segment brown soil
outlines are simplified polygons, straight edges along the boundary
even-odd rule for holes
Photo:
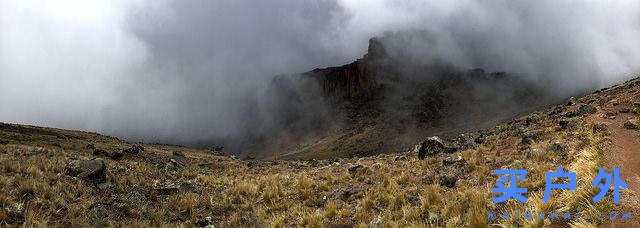
[[[598,115],[594,119],[599,122],[604,123],[608,126],[610,133],[610,144],[606,146],[605,157],[606,155],[605,166],[609,173],[613,167],[619,168],[622,178],[628,185],[628,189],[621,191],[620,204],[612,208],[620,213],[625,212],[632,212],[632,220],[617,220],[605,224],[606,227],[640,227],[640,173],[637,172],[640,167],[640,157],[637,156],[640,152],[640,131],[634,130],[628,130],[623,127],[624,122],[632,118],[637,118],[637,115],[630,113],[617,113],[615,106],[601,113],[613,112],[618,114],[615,119],[611,119]]]

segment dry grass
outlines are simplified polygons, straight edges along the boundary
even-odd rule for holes
[[[342,163],[299,161],[242,161],[229,157],[215,155],[201,150],[163,145],[145,145],[145,152],[137,156],[130,156],[118,161],[107,159],[107,176],[112,186],[102,189],[66,174],[66,165],[70,159],[89,159],[94,157],[86,145],[90,143],[99,148],[127,148],[133,144],[111,138],[90,133],[28,127],[0,126],[0,153],[0,190],[0,224],[8,223],[35,227],[58,226],[87,226],[110,225],[155,226],[195,225],[207,220],[222,227],[250,226],[260,223],[270,227],[306,226],[311,227],[338,226],[425,227],[486,227],[490,225],[542,227],[552,224],[550,220],[530,221],[516,218],[510,219],[488,220],[488,211],[521,211],[526,209],[539,212],[584,208],[585,213],[595,213],[608,209],[610,202],[606,201],[593,205],[589,199],[595,194],[590,182],[602,164],[604,153],[602,146],[607,137],[604,133],[593,134],[590,124],[581,119],[577,130],[558,129],[558,121],[540,113],[535,114],[544,117],[532,125],[517,125],[523,122],[513,123],[515,131],[499,130],[487,135],[489,140],[473,149],[421,159],[412,153],[345,159]],[[495,169],[529,169],[529,174],[521,186],[529,188],[528,203],[523,204],[510,201],[495,206],[490,199],[495,196],[491,192],[497,177],[491,173]],[[577,191],[554,191],[551,202],[543,204],[544,174],[559,167],[579,174]],[[545,149],[552,143],[560,142],[566,145],[566,154],[552,152],[538,153],[523,149],[520,132],[539,130],[543,133],[527,147]],[[446,167],[442,161],[449,156],[454,157],[461,156],[465,162],[463,168]],[[441,177],[448,174],[456,175],[457,181],[452,189],[443,185]],[[572,227],[591,227],[595,225],[583,220],[569,222]],[[175,156],[171,153],[177,150],[184,152],[188,157]],[[183,186],[174,191],[165,191],[168,186]]]

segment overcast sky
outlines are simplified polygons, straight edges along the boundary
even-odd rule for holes
[[[636,1],[489,1],[350,0],[224,0],[214,1],[176,0],[34,1],[0,0],[0,122],[7,122],[95,131],[135,139],[189,143],[207,138],[243,134],[236,127],[246,122],[246,106],[260,102],[260,92],[274,75],[306,71],[314,68],[345,64],[359,58],[365,53],[369,38],[387,31],[414,29],[428,31],[433,42],[410,44],[418,57],[439,57],[463,67],[484,67],[488,69],[552,75],[566,87],[598,86],[624,79],[623,74],[637,71],[640,60],[640,3]]]

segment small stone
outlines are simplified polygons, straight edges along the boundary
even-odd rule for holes
[[[626,108],[621,108],[619,111],[619,113],[629,113],[632,111],[630,109],[625,107]]]
[[[97,148],[93,145],[93,144],[89,144],[85,147],[88,149],[93,150]]]

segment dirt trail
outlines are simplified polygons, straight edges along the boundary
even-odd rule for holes
[[[621,177],[628,185],[628,190],[621,190],[620,200],[620,204],[614,207],[614,210],[620,212],[632,212],[632,220],[618,220],[605,224],[606,227],[640,227],[640,171],[640,146],[640,131],[634,130],[628,130],[623,127],[624,122],[628,120],[636,117],[636,115],[629,113],[621,113],[614,119],[609,119],[600,117],[596,117],[597,121],[604,123],[609,127],[611,142],[606,148],[605,154],[606,158],[605,163],[608,172],[611,172],[611,168],[616,167],[620,169]]]

